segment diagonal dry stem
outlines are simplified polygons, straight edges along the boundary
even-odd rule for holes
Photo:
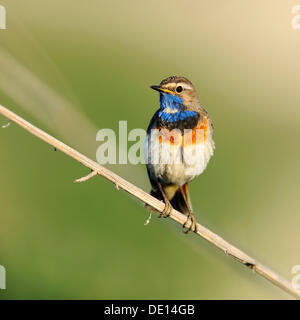
[[[0,113],[7,118],[20,126],[32,134],[81,163],[92,170],[92,173],[87,176],[77,180],[77,182],[85,181],[97,174],[105,178],[117,186],[118,189],[122,189],[162,213],[165,205],[160,201],[124,179],[107,169],[60,141],[43,131],[33,125],[6,108],[0,105]],[[226,241],[218,235],[198,223],[196,234],[200,236],[229,255],[233,257],[234,259],[248,267],[278,287],[282,288],[286,292],[299,299],[300,297],[300,291],[293,288],[290,282],[262,264],[239,249]],[[175,210],[173,208],[169,217],[182,225],[186,222],[186,216]],[[186,223],[186,227],[190,227],[190,223]]]

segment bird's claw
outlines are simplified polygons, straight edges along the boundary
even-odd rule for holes
[[[159,216],[159,218],[163,217],[165,218],[169,217],[172,209],[172,206],[170,202],[168,200],[165,204],[165,206],[163,210]]]
[[[195,218],[193,213],[191,211],[187,217],[186,221],[183,225],[183,231],[186,235],[187,234],[190,232],[196,232],[198,231],[197,222]],[[190,222],[190,226],[188,228],[187,226],[188,222]],[[187,230],[184,230],[185,229]]]

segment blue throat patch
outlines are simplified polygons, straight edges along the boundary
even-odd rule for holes
[[[175,122],[184,120],[189,117],[193,117],[198,115],[195,111],[184,110],[183,99],[175,95],[163,93],[161,93],[160,96],[160,107],[161,109],[158,114],[158,117],[162,120],[170,122]],[[163,111],[168,108],[171,112],[166,112],[165,112]]]

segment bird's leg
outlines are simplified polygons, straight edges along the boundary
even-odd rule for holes
[[[158,184],[159,188],[162,195],[164,199],[165,205],[165,206],[159,217],[165,217],[163,218],[169,217],[170,214],[172,209],[172,206],[163,189],[162,185],[159,182]]]
[[[196,232],[196,234],[198,230],[197,223],[196,219],[193,213],[194,212],[189,212],[187,218],[186,222],[183,225],[183,229],[186,228],[188,229],[182,231],[187,234],[192,231],[192,232]],[[188,222],[189,220],[191,223],[191,225],[187,228],[186,226]]]
[[[193,232],[197,232],[198,231],[197,226],[197,222],[193,213],[190,202],[187,198],[185,193],[183,187],[180,187],[180,190],[187,207],[189,212],[187,218],[186,222],[183,224],[183,228],[183,232],[187,234],[191,231]],[[190,226],[187,228],[186,225],[187,225],[190,220]],[[184,230],[186,228],[188,229]]]

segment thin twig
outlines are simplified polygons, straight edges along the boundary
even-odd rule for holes
[[[3,130],[4,129],[10,126],[10,122],[9,120],[6,124],[2,125]]]
[[[97,174],[102,176],[114,184],[119,188],[124,190],[138,199],[156,209],[157,211],[162,212],[164,208],[164,203],[153,197],[139,188],[107,169],[60,141],[41,130],[17,115],[6,108],[0,105],[0,113],[32,134],[76,160],[92,170],[92,173],[86,177],[80,179],[78,180],[84,181]],[[300,291],[293,288],[290,282],[245,253],[229,243],[219,236],[198,223],[197,234],[238,261],[251,269],[266,279],[295,297],[300,299]],[[173,209],[170,214],[170,218],[183,225],[186,221],[186,216],[179,212]],[[189,227],[189,223],[185,226]]]
[[[86,176],[83,177],[75,180],[74,182],[84,182],[97,175],[98,174],[97,171],[92,171],[91,173]]]
[[[144,226],[147,226],[149,224],[152,217],[152,212],[150,212],[149,216],[145,223],[144,222]]]

